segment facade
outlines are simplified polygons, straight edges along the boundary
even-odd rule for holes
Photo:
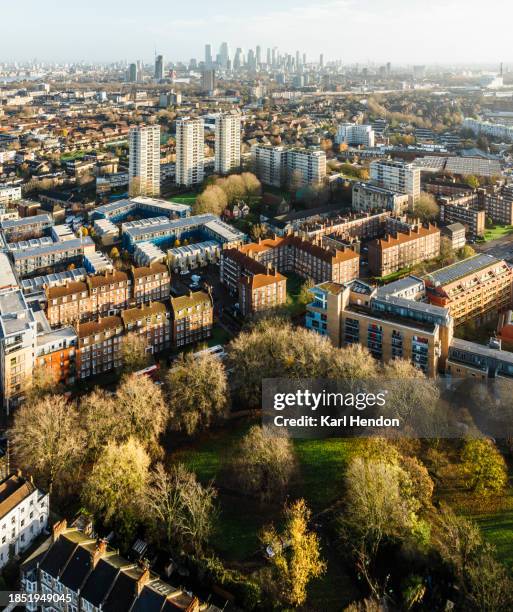
[[[181,610],[185,612],[220,612],[219,608],[208,604],[200,604],[198,598],[181,588],[174,587],[163,581],[144,564],[130,561],[120,556],[117,551],[108,547],[107,541],[93,537],[91,529],[74,527],[68,528],[65,520],[54,525],[50,537],[31,555],[21,564],[21,585],[23,592],[47,595],[66,596],[70,600],[53,603],[51,609],[55,612],[96,612],[112,610],[118,612],[138,612],[154,610],[164,611]],[[37,604],[27,604],[27,610],[36,612]]]
[[[396,214],[402,214],[408,209],[409,203],[409,195],[367,183],[358,182],[353,185],[352,192],[352,210],[359,212],[367,212],[375,210],[388,210]]]
[[[453,338],[449,350],[446,366],[446,375],[455,378],[475,378],[485,380],[493,378],[513,378],[513,353],[501,349],[501,342],[494,339],[486,346],[457,338]]]
[[[175,347],[182,347],[189,344],[210,339],[212,333],[213,317],[213,303],[211,295],[204,291],[191,292],[187,295],[171,298],[171,316],[172,342]]]
[[[77,325],[78,346],[77,353],[77,378],[82,379],[108,372],[121,366],[121,343],[124,332],[123,319],[119,316],[110,316]]]
[[[368,257],[370,270],[376,276],[382,277],[406,267],[412,266],[425,260],[437,257],[440,253],[440,230],[434,225],[420,226],[406,232],[399,231],[395,234],[389,234],[385,238],[375,240],[369,244]]]
[[[138,126],[130,128],[128,137],[129,141],[129,192],[131,195],[158,196],[160,193],[160,126],[158,125]]]
[[[159,81],[163,79],[164,77],[164,59],[163,55],[157,55],[155,59],[155,72],[154,74],[155,80]]]
[[[17,186],[16,187],[8,186],[0,186],[0,205],[8,207],[22,198],[22,192],[21,187]]]
[[[217,117],[215,123],[215,173],[223,175],[240,168],[241,158],[241,118],[239,113],[231,112],[233,113],[222,114]]]
[[[420,179],[421,169],[411,164],[405,163],[401,161],[385,160],[377,160],[370,163],[370,179],[372,183],[398,192],[408,194],[410,206],[413,206],[420,194]]]
[[[7,290],[0,293],[0,384],[4,407],[8,412],[22,400],[25,388],[31,382],[36,348],[37,324],[32,311],[29,307],[21,290],[17,288]]]
[[[326,156],[323,151],[298,148],[274,147],[270,145],[253,145],[251,153],[253,168],[257,176],[263,183],[280,187],[293,180],[297,188],[312,184],[321,184],[326,176]]]
[[[508,141],[513,141],[513,126],[473,119],[469,118],[465,118],[461,126],[465,129],[469,129],[477,135],[482,134]]]
[[[501,191],[494,193],[485,193],[484,198],[484,204],[487,217],[490,217],[494,223],[513,225],[513,185],[506,185]]]
[[[54,242],[50,241],[33,246],[27,243],[25,249],[23,243],[17,243],[16,249],[11,252],[15,270],[20,277],[34,274],[43,269],[71,263],[81,263],[84,256],[95,252],[95,245],[92,239],[88,236],[79,238],[62,242]]]
[[[347,283],[322,283],[311,290],[315,300],[307,306],[307,328],[327,336],[334,346],[340,347],[352,344],[359,344],[367,348],[373,357],[384,362],[400,358],[408,360],[427,375],[433,378],[444,365],[452,335],[452,320],[447,309],[391,293],[387,295],[379,295],[377,290],[358,280]],[[418,283],[415,278],[415,288]]]
[[[73,327],[63,327],[53,330],[48,330],[38,335],[36,341],[35,366],[41,368],[52,371],[55,381],[67,385],[73,384],[76,379],[76,358],[78,339],[75,331]]]
[[[42,237],[41,236],[55,224],[53,220],[48,214],[40,214],[38,215],[11,220],[9,219],[0,221],[0,228],[3,232],[6,240],[10,242]]]
[[[284,181],[285,170],[284,163],[286,149],[282,146],[275,147],[270,145],[262,145],[253,145],[251,149],[252,162],[253,170],[263,184],[277,187],[281,187]]]
[[[49,323],[53,327],[90,320],[98,316],[102,317],[116,315],[131,306],[145,304],[154,301],[164,301],[168,299],[170,292],[170,276],[167,267],[160,263],[155,263],[148,266],[134,267],[127,273],[120,271],[108,271],[103,274],[89,275],[82,281],[72,281],[65,284],[46,288],[46,313]]]
[[[460,223],[453,223],[441,228],[442,237],[443,236],[447,237],[450,241],[452,249],[456,251],[464,247],[466,243],[465,230],[465,226]]]
[[[375,134],[371,125],[365,125],[350,123],[344,123],[339,125],[335,139],[335,143],[340,144],[346,144],[352,146],[357,146],[361,145],[367,148],[371,148],[375,146]]]
[[[127,334],[135,334],[145,339],[148,353],[159,353],[170,347],[170,325],[169,314],[164,304],[157,302],[153,302],[147,305],[141,304],[139,307],[126,310],[121,313],[121,317]]]
[[[474,239],[484,235],[485,229],[486,214],[484,210],[481,210],[469,203],[465,204],[459,204],[453,203],[447,198],[440,199],[440,221],[444,223],[461,223],[466,229],[469,237]]]
[[[211,263],[215,263],[219,261],[221,250],[220,246],[216,241],[210,240],[174,248],[167,251],[167,255],[170,267],[173,271],[178,272],[193,270],[197,268],[206,266]]]
[[[4,567],[11,558],[24,552],[47,527],[49,515],[49,495],[38,489],[31,479],[24,478],[19,471],[0,481],[0,568]]]
[[[202,119],[183,119],[176,122],[176,183],[179,185],[190,186],[199,184],[203,181],[204,175],[204,123]]]
[[[215,91],[216,87],[216,77],[214,69],[207,69],[202,72],[201,81],[201,87],[204,92],[211,93]]]
[[[448,309],[456,325],[472,319],[485,320],[492,315],[510,308],[512,300],[513,271],[504,260],[500,260],[488,254],[481,253],[426,275],[426,291],[429,302]]]

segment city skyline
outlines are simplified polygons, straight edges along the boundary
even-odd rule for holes
[[[23,23],[24,45],[19,47],[19,28],[6,29],[0,41],[0,62],[39,60],[49,62],[104,62],[140,58],[150,61],[155,50],[164,55],[166,61],[187,61],[192,58],[203,59],[204,44],[210,43],[215,54],[223,41],[228,41],[232,55],[236,48],[277,47],[286,53],[305,52],[309,62],[316,61],[322,52],[326,61],[342,59],[344,63],[359,62],[432,63],[486,63],[513,60],[508,40],[508,16],[513,16],[513,10],[504,0],[491,0],[484,14],[478,1],[451,0],[447,2],[393,0],[385,5],[377,0],[367,0],[357,3],[352,0],[327,0],[314,6],[304,1],[283,0],[279,8],[268,0],[263,0],[257,6],[242,8],[232,0],[223,0],[215,5],[201,1],[191,6],[173,7],[173,14],[161,0],[147,2],[143,15],[135,1],[103,3],[93,0],[87,6],[87,10],[69,5],[64,13],[60,4],[55,1],[42,4],[30,0],[22,7],[11,4],[1,12],[9,24]],[[478,22],[480,31],[469,37],[468,32],[474,32]],[[79,22],[81,36],[76,35]]]

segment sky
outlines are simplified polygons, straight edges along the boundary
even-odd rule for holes
[[[205,43],[211,43],[215,55],[222,41],[228,41],[232,55],[236,47],[247,49],[260,44],[264,49],[275,46],[285,52],[304,51],[311,62],[324,53],[325,61],[340,59],[345,63],[390,62],[404,65],[416,63],[434,64],[513,63],[512,27],[513,19],[513,0],[299,0],[193,0],[89,0],[82,2],[59,0],[0,0],[0,62],[38,60],[59,62],[137,60],[152,61],[156,50],[172,61],[187,61],[193,57],[203,60]]]

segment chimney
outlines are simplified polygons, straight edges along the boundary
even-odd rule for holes
[[[59,537],[67,528],[67,523],[66,519],[64,519],[52,525],[52,532],[53,542],[55,542]]]
[[[95,549],[92,554],[91,558],[92,568],[94,569],[98,562],[107,551],[107,541],[104,539],[98,539],[96,543]]]
[[[150,581],[150,575],[149,568],[145,567],[142,574],[141,575],[137,580],[136,585],[136,593],[138,597],[142,591],[142,590],[146,584]]]

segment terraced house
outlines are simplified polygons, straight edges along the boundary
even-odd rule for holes
[[[172,337],[173,345],[179,347],[192,343],[209,339],[212,333],[213,317],[213,302],[210,294],[204,291],[200,291],[194,292],[190,291],[187,295],[171,298],[171,317]]]

